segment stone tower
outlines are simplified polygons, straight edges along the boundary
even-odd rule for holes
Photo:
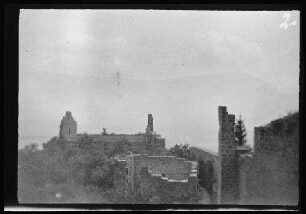
[[[152,114],[148,114],[148,124],[146,129],[146,133],[150,133],[153,132],[153,119]]]
[[[239,195],[238,183],[238,167],[236,153],[236,147],[234,131],[235,119],[235,115],[228,114],[226,106],[219,106],[218,110],[219,116],[219,148],[218,150],[220,173],[218,181],[218,188],[220,196],[220,204],[231,204],[236,203]]]
[[[62,118],[61,122],[60,127],[59,137],[62,138],[68,139],[75,138],[77,135],[77,123],[72,116],[71,112],[70,111],[66,111],[66,115]]]

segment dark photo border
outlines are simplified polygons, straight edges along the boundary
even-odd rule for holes
[[[302,24],[304,22],[303,5],[297,1],[269,1],[249,2],[246,4],[242,4],[236,1],[231,3],[210,1],[203,2],[197,1],[164,1],[165,5],[156,0],[146,1],[130,1],[116,0],[112,1],[84,0],[79,2],[72,0],[60,1],[56,0],[50,1],[50,0],[40,4],[43,1],[7,1],[6,4],[2,5],[4,22],[4,43],[3,47],[4,53],[4,69],[3,73],[4,81],[4,117],[3,121],[4,125],[4,137],[3,142],[4,150],[4,203],[5,208],[14,207],[25,207],[27,210],[31,208],[52,210],[54,208],[66,209],[99,210],[201,210],[225,210],[229,209],[258,210],[302,210],[302,204],[299,200],[299,206],[262,206],[230,205],[198,205],[176,204],[143,205],[139,204],[124,205],[122,204],[18,204],[17,195],[17,174],[18,130],[18,90],[19,85],[18,72],[18,49],[18,26],[20,9],[147,9],[170,10],[237,10],[258,11],[265,10],[269,11],[286,10],[300,10],[300,100],[299,109],[301,130],[303,130],[303,121],[304,117],[303,112],[304,80],[304,36]],[[300,160],[300,200],[302,199],[302,144],[304,141],[304,133],[300,130],[300,152],[299,156]]]

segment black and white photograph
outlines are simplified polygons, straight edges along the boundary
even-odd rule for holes
[[[217,10],[100,9],[21,9],[19,14],[18,113],[18,204],[173,204],[204,205],[266,205],[297,206],[300,200],[299,143],[300,10],[259,11]]]

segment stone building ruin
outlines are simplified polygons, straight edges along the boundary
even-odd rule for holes
[[[198,162],[203,161],[206,166],[210,165],[211,169],[205,170],[206,178],[210,181],[204,184],[206,189],[210,189],[212,203],[221,204],[242,204],[265,205],[297,205],[299,201],[299,120],[298,113],[273,121],[264,127],[255,127],[254,146],[253,150],[247,146],[236,146],[234,136],[234,127],[235,115],[228,114],[226,106],[219,106],[219,143],[218,154],[202,148],[196,147],[191,148],[196,155]]]
[[[243,204],[266,205],[297,205],[299,201],[299,117],[298,113],[273,121],[264,127],[255,127],[254,144],[253,149],[247,146],[237,146],[235,142],[234,129],[235,115],[228,113],[226,106],[218,106],[219,122],[219,142],[218,153],[199,147],[191,147],[192,152],[196,155],[197,162],[188,161],[184,159],[171,156],[164,156],[165,150],[165,139],[153,131],[153,117],[150,113],[145,134],[125,135],[121,134],[107,135],[97,134],[89,135],[98,148],[109,151],[118,145],[125,145],[129,148],[142,148],[148,153],[144,154],[130,154],[118,160],[122,166],[122,170],[126,175],[126,183],[132,188],[136,188],[143,178],[146,178],[146,182],[153,182],[162,189],[166,189],[170,191],[178,191],[184,195],[193,195],[198,190],[199,180],[210,195],[212,204]],[[77,134],[77,124],[69,111],[61,121],[59,137],[74,142],[81,138],[83,134]],[[203,175],[202,182],[198,178],[200,164]]]
[[[124,159],[118,159],[118,162],[125,167],[127,171],[126,180],[127,185],[133,189],[136,190],[141,184],[143,182],[154,184],[156,187],[168,192],[173,192],[175,196],[182,197],[189,197],[197,193],[198,188],[197,173],[197,162],[193,161],[187,161],[183,158],[177,158],[173,156],[149,156],[146,154],[130,154]],[[144,182],[143,180],[144,176],[146,178]]]
[[[86,136],[90,137],[97,148],[101,149],[107,153],[111,151],[118,146],[122,146],[136,150],[148,151],[149,154],[154,155],[160,155],[164,154],[165,150],[165,139],[158,134],[153,131],[153,118],[152,114],[148,114],[148,122],[147,127],[145,133],[133,134],[89,134]],[[73,143],[81,139],[86,134],[77,134],[77,123],[72,116],[71,112],[67,111],[61,122],[60,129],[59,138],[69,141],[73,146]]]
[[[239,174],[238,178],[239,188],[239,199],[241,204],[262,204],[267,205],[271,204],[276,205],[297,205],[299,201],[299,114],[295,112],[295,114],[273,121],[265,126],[255,128],[254,145],[254,151],[250,154],[240,154],[238,157],[238,164]]]
[[[59,136],[60,138],[69,139],[67,140],[75,139],[77,136],[77,123],[72,116],[71,112],[70,111],[66,111],[66,113],[64,117],[62,119],[60,125],[60,129]]]

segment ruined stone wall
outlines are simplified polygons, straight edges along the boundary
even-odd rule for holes
[[[218,112],[219,114],[219,147],[218,151],[220,168],[221,172],[218,179],[218,190],[221,196],[220,201],[221,204],[236,204],[239,198],[238,173],[238,165],[236,153],[236,146],[234,132],[235,119],[235,115],[229,114],[228,115],[227,108],[223,106],[219,106]]]
[[[142,168],[147,167],[150,174],[154,177],[158,177],[160,180],[160,182],[164,182],[165,179],[168,182],[176,182],[189,183],[187,186],[190,185],[190,182],[192,183],[192,188],[197,188],[193,185],[197,182],[197,163],[193,161],[186,161],[182,158],[177,158],[173,156],[150,156],[143,154],[134,154],[128,156],[127,165],[129,177],[129,182],[132,188],[137,188],[135,185],[140,178]]]
[[[148,133],[145,138],[145,144],[146,154],[151,155],[164,155],[166,150],[165,149],[165,139],[160,137],[160,135],[159,135]]]
[[[102,149],[106,152],[110,152],[115,149],[115,148],[120,146],[125,152],[130,151],[137,154],[142,153],[146,153],[150,155],[164,155],[165,153],[165,139],[158,136],[152,135],[150,138],[149,136],[144,134],[145,135],[89,135],[93,140],[94,144],[96,145],[97,149]]]
[[[153,174],[151,170],[148,170],[148,167],[142,167],[140,171],[140,176],[141,178],[140,183],[142,182],[146,182],[146,186],[148,184],[153,184],[153,185],[156,189],[158,194],[161,199],[165,197],[169,199],[169,197],[171,201],[179,200],[188,200],[189,198],[197,193],[197,182],[196,165],[193,165],[193,169],[194,169],[188,177],[187,179],[181,180],[175,180],[165,177],[164,178],[162,174]]]
[[[134,169],[136,174],[139,174],[141,167],[148,167],[148,168],[152,173],[153,174],[164,174],[166,178],[177,180],[182,180],[187,179],[189,175],[191,172],[192,166],[191,162],[187,161],[184,161],[186,160],[182,158],[178,158],[171,156],[158,156],[138,155],[134,155],[134,161],[135,169]]]
[[[146,130],[146,134],[147,133],[153,132],[153,119],[152,114],[148,114],[148,122]]]
[[[145,140],[145,136],[144,134],[138,135],[118,134],[110,135],[94,134],[90,134],[89,137],[92,137],[94,141],[109,142],[120,142],[124,141],[133,142],[143,142]]]
[[[71,138],[76,138],[77,136],[77,123],[72,116],[71,112],[67,111],[65,116],[63,117],[61,121],[60,128],[59,137],[62,138],[68,139]]]
[[[255,128],[254,151],[254,155],[240,155],[239,162],[239,177],[240,195],[241,203],[250,204],[269,204],[292,205],[297,205],[299,197],[299,129],[299,124],[298,113],[292,116],[274,121],[266,126]]]
[[[165,149],[165,139],[158,136],[151,137],[149,142],[146,135],[101,135],[96,134],[92,135],[88,135],[88,141],[92,143],[89,143],[98,150],[102,150],[105,154],[109,154],[118,152],[126,155],[128,151],[137,154],[141,154],[146,153],[150,155],[164,155],[166,150]],[[70,138],[70,143],[72,147],[82,143],[83,134],[79,134],[74,139]]]
[[[145,153],[151,155],[164,155],[166,150],[165,149],[165,139],[160,136],[153,131],[153,117],[149,113],[148,118],[147,132],[143,134],[92,134],[86,135],[91,139],[94,146],[98,149],[100,149],[107,153],[112,151],[120,146],[126,151],[131,151],[136,154]],[[71,141],[79,142],[86,134],[77,134],[76,126],[76,122],[72,116],[71,117],[71,112],[66,112],[66,116],[63,117],[60,129],[60,137],[68,139]]]
[[[218,175],[220,171],[218,160],[218,155],[217,153],[203,148],[195,147],[191,147],[190,150],[191,150],[193,154],[195,154],[198,164],[198,174],[203,174],[203,176],[199,176],[199,178],[203,180],[198,183],[205,188],[207,192],[211,195],[211,200],[213,204],[217,204],[218,202]]]
[[[125,159],[121,159],[115,158],[115,159],[117,162],[116,169],[115,167],[114,174],[114,185],[117,186],[125,186],[128,182],[128,177],[127,160]]]

